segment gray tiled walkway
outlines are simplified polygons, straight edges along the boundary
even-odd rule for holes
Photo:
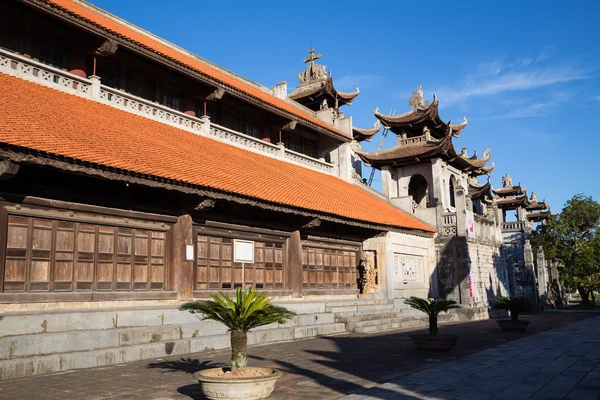
[[[515,400],[529,399],[534,400],[568,399],[573,400],[600,400],[600,317],[595,317],[566,326],[514,341],[488,349],[417,372],[367,390],[361,393],[342,397],[343,400],[408,399],[424,399]]]

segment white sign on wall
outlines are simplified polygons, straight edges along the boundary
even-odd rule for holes
[[[476,237],[475,224],[474,213],[471,211],[466,211],[466,217],[467,233],[468,237]]]
[[[243,263],[254,263],[254,241],[240,240],[234,239],[234,262]]]

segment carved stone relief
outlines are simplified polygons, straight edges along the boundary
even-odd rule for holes
[[[419,282],[423,281],[423,257],[421,256],[407,255],[398,253],[394,253],[394,280],[396,283],[401,282]]]

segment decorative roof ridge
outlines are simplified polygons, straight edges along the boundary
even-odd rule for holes
[[[350,140],[349,135],[319,119],[313,114],[308,114],[302,109],[291,110],[292,103],[280,99],[274,95],[272,91],[262,85],[257,84],[207,61],[196,55],[150,33],[128,22],[82,0],[24,0],[45,10],[57,9],[71,17],[92,25],[106,32],[130,43],[134,46],[138,46],[168,60],[188,68],[236,91],[240,91],[244,95],[264,103],[281,111],[292,114],[307,122],[302,122],[314,128],[324,129],[328,132]],[[139,35],[148,40],[151,44],[139,42],[129,36],[127,32],[119,32],[108,26],[105,22],[92,19],[80,10],[75,9],[80,7],[100,18],[105,18],[107,22],[115,24],[135,35]],[[173,52],[179,56],[177,56],[163,52],[160,47]],[[217,75],[222,75],[229,79],[223,79]],[[203,68],[199,68],[194,63],[200,64]],[[262,95],[258,95],[253,91],[259,91]]]
[[[362,140],[371,141],[372,137],[380,131],[381,127],[381,120],[376,119],[372,128],[357,128],[353,126],[352,127],[354,139],[360,141]],[[360,136],[365,137],[360,139]]]

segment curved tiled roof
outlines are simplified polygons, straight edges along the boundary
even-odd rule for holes
[[[151,36],[108,17],[91,7],[85,6],[72,0],[42,0],[47,4],[59,8],[80,19],[86,21],[111,33],[195,70],[199,73],[272,106],[310,122],[330,132],[348,139],[348,135],[336,129],[320,120],[313,115],[287,101],[276,97],[236,77],[193,57],[162,43]]]
[[[271,203],[343,218],[348,220],[399,228],[435,232],[434,229],[356,186],[339,178],[255,153],[98,103],[4,74],[0,74],[0,144],[41,152],[45,155],[94,164],[103,168],[141,175],[185,185],[210,189]]]

